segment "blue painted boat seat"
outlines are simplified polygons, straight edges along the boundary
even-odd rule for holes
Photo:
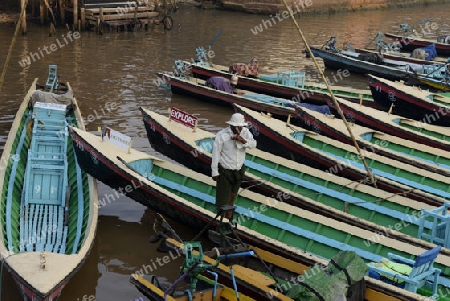
[[[443,206],[428,210],[422,208],[420,218],[419,217],[420,224],[419,222],[418,238],[423,239],[435,244],[440,245],[446,248],[450,247],[450,202],[446,201]],[[424,224],[431,221],[432,225],[431,229],[427,229]]]
[[[68,167],[67,158],[67,140],[68,134],[67,123],[65,119],[65,106],[52,104],[40,103],[36,103],[35,107],[34,116],[33,133],[31,146],[28,152],[28,157],[25,175],[24,196],[23,206],[31,204],[54,205],[65,206],[68,178],[67,171]]]
[[[65,253],[68,228],[64,224],[65,220],[64,207],[52,205],[32,204],[23,208],[20,219],[20,244],[19,248],[21,252],[26,251],[34,251],[38,252],[43,251],[59,253]]]
[[[58,162],[50,162],[45,160],[29,158],[26,171],[26,175],[27,183],[24,188],[24,205],[33,204],[43,204],[64,206],[66,201],[67,179],[67,162],[64,160],[57,160],[63,164],[54,164]]]
[[[46,82],[45,89],[47,91],[53,92],[53,90],[57,89],[58,85],[57,66],[58,65],[49,65],[49,70],[48,77]]]
[[[403,289],[416,293],[418,289],[426,285],[432,286],[433,294],[430,298],[435,300],[438,292],[438,281],[441,270],[433,267],[433,265],[441,249],[441,246],[437,246],[432,249],[425,252],[417,256],[415,260],[408,259],[388,252],[388,259],[383,259],[378,263],[372,263],[368,264],[369,270],[369,276],[377,279],[380,275],[386,277],[391,284],[397,284],[405,288]]]

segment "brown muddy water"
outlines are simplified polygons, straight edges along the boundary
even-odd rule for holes
[[[145,130],[138,107],[142,106],[164,114],[171,105],[198,115],[200,127],[215,132],[222,128],[232,112],[231,108],[221,107],[179,95],[172,95],[171,91],[154,85],[157,71],[171,71],[175,59],[195,59],[195,47],[200,46],[208,47],[218,33],[222,32],[212,45],[215,56],[213,62],[226,65],[236,62],[249,62],[252,57],[257,57],[264,74],[284,70],[315,70],[312,62],[305,57],[302,51],[304,47],[297,30],[290,19],[268,23],[270,16],[255,15],[213,10],[202,10],[182,3],[179,11],[173,15],[175,26],[172,31],[164,31],[162,27],[154,27],[147,31],[97,34],[93,32],[81,32],[77,38],[69,39],[65,28],[57,28],[57,35],[49,38],[48,27],[30,24],[27,36],[18,36],[0,96],[0,149],[2,149],[17,108],[34,78],[39,77],[41,82],[45,81],[49,64],[57,64],[60,80],[69,81],[80,104],[84,116],[95,116],[86,126],[88,131],[95,132],[99,126],[107,125],[132,137],[137,149],[160,156],[150,146],[145,136]],[[156,245],[149,244],[155,213],[126,197],[121,197],[100,208],[96,242],[85,264],[71,280],[63,291],[59,301],[94,300],[117,300],[126,301],[138,299],[141,295],[129,282],[130,275],[165,255],[156,251]],[[356,47],[365,47],[378,32],[397,31],[400,23],[414,24],[424,19],[430,18],[439,25],[434,35],[450,34],[450,4],[410,8],[299,17],[298,22],[309,45],[323,45],[331,35],[337,36],[338,45],[347,42]],[[14,24],[0,24],[0,63],[5,61],[14,31]],[[21,301],[18,289],[6,271],[3,277],[1,289],[2,301]],[[177,274],[181,260],[177,259],[155,269],[153,273],[173,279]],[[359,88],[367,88],[366,78],[352,75],[338,84]],[[174,227],[183,239],[190,239],[196,234],[179,224],[173,223]],[[99,182],[99,199],[103,200],[113,190]],[[117,110],[105,111],[105,104],[115,102]],[[26,67],[18,63],[28,58],[31,63]],[[257,25],[264,30],[255,35]],[[326,75],[332,78],[334,73],[327,71]]]

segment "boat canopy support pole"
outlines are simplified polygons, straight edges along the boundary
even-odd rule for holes
[[[352,139],[354,145],[363,163],[368,174],[368,177],[371,183],[366,184],[372,184],[377,187],[375,179],[362,153],[356,140],[346,119],[341,109],[337,100],[334,95],[330,86],[323,73],[319,67],[317,61],[306,40],[294,16],[291,8],[287,4],[286,0],[282,0],[286,8],[289,12],[290,16],[297,28],[302,40],[304,43],[317,69],[327,88],[329,92],[333,102],[341,118],[346,126],[349,133]]]

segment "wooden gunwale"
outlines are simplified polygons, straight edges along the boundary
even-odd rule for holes
[[[359,145],[366,152],[373,152],[432,172],[447,176],[450,175],[450,156],[446,151],[423,144],[417,143],[413,141],[401,139],[388,133],[378,131],[353,123],[351,126],[352,132]],[[333,115],[326,115],[304,107],[297,107],[298,115],[302,122],[302,126],[307,129],[340,141],[347,144],[352,144],[353,142],[342,120],[337,118]]]
[[[369,79],[369,85],[376,102],[388,108],[393,104],[394,105],[392,113],[417,120],[422,120],[438,112],[440,117],[435,120],[430,120],[433,124],[441,126],[450,126],[450,120],[446,113],[450,111],[450,98],[440,96],[437,94],[426,91],[416,86],[408,86],[401,82],[392,81],[371,75],[368,75]]]
[[[346,117],[350,122],[357,123],[382,132],[390,133],[390,134],[407,140],[411,140],[416,142],[447,151],[450,151],[450,134],[447,128],[433,125],[426,123],[426,121],[417,121],[370,108],[354,104],[343,99],[340,99],[340,106]],[[330,100],[329,106],[334,109],[334,107]]]

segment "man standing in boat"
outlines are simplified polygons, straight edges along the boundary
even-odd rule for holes
[[[252,134],[248,128],[243,115],[239,113],[234,113],[226,123],[230,125],[217,133],[215,139],[213,147],[211,168],[212,170],[212,178],[217,182],[216,187],[216,207],[218,213],[222,206],[233,206],[235,198],[244,177],[245,171],[244,161],[245,161],[246,148],[255,148],[257,143]],[[224,217],[232,219],[232,211]]]

